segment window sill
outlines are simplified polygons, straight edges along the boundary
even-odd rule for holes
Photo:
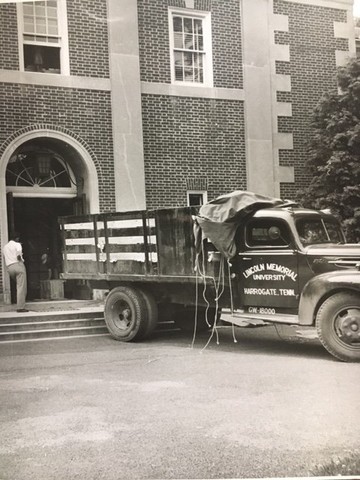
[[[0,81],[4,83],[41,85],[68,88],[74,88],[103,91],[110,91],[111,88],[110,79],[106,78],[83,77],[61,74],[47,73],[13,70],[0,69]]]
[[[23,71],[28,72],[29,72],[37,74],[42,74],[46,73],[49,74],[61,74],[61,71],[58,69],[52,69],[44,70],[46,69],[39,70],[35,70],[28,68],[27,68]]]
[[[141,93],[146,94],[174,96],[185,97],[206,98],[210,98],[240,101],[244,101],[244,93],[243,89],[233,89],[201,86],[183,85],[163,83],[141,82]]]

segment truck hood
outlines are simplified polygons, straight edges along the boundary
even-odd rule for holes
[[[314,255],[319,256],[351,256],[358,257],[360,262],[360,244],[322,244],[320,245],[311,245],[306,247],[306,253],[310,256]]]
[[[360,265],[360,244],[324,244],[320,245],[309,245],[305,250],[309,265],[315,273],[324,273],[328,271],[350,269],[356,269],[358,263]]]

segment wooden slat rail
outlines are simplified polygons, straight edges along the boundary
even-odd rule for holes
[[[144,211],[120,212],[81,216],[63,217],[59,219],[62,231],[65,274],[127,274],[131,273],[147,275],[157,271],[157,243],[155,229],[155,218]]]
[[[194,268],[196,254],[193,233],[193,211],[192,207],[162,209],[151,211],[113,212],[91,215],[64,217],[59,218],[63,238],[64,278],[116,280],[133,279],[137,281],[142,278],[148,277],[153,278],[157,277],[166,281],[185,279],[192,281],[196,279]],[[213,277],[217,275],[219,262],[209,263],[206,258],[204,263],[207,276]],[[211,244],[207,244],[206,251],[212,250]]]

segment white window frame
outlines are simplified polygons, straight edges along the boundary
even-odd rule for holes
[[[207,191],[205,190],[188,190],[187,193],[187,206],[190,206],[190,195],[194,194],[197,195],[202,195],[203,202],[202,205],[203,205],[208,202]]]
[[[57,0],[58,20],[59,35],[60,39],[58,44],[53,44],[38,42],[39,46],[58,46],[60,49],[60,75],[70,75],[69,55],[68,34],[66,0]],[[23,3],[27,1],[25,0],[17,4],[18,34],[18,38],[20,71],[28,73],[37,73],[41,75],[47,74],[54,75],[59,75],[58,73],[44,72],[25,72],[24,51],[24,44],[23,37],[24,33],[23,10]],[[35,1],[42,1],[40,0],[29,0],[30,2]]]
[[[177,9],[169,8],[169,41],[170,51],[171,73],[171,80],[172,84],[179,85],[197,87],[213,87],[213,76],[212,53],[212,44],[211,21],[211,13],[185,9]],[[175,79],[175,67],[174,52],[175,48],[174,43],[173,17],[177,15],[184,17],[200,19],[202,20],[203,30],[204,51],[203,60],[203,82],[196,82],[180,81]]]
[[[12,192],[14,197],[45,198],[75,198],[77,194],[76,178],[74,173],[69,164],[56,154],[53,154],[57,161],[57,162],[61,164],[68,175],[70,183],[70,187],[57,187],[56,182],[57,174],[50,171],[49,175],[50,176],[43,181],[53,181],[53,186],[44,187],[32,174],[31,170],[24,166],[24,170],[17,175],[18,180],[23,174],[26,175],[29,185],[28,186],[6,185],[6,193]],[[11,169],[10,158],[7,168]]]

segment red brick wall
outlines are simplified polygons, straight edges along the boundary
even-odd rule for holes
[[[108,27],[107,26],[107,12],[106,1],[86,0],[67,0],[68,27],[69,48],[70,66],[70,74],[73,75],[93,77],[109,77]]]
[[[0,69],[19,70],[18,38],[17,15],[16,4],[0,4]]]
[[[213,40],[212,44],[213,54],[213,70],[214,86],[224,88],[243,88],[242,44],[241,40],[242,36],[239,0],[230,0],[226,2],[222,0],[213,1],[211,9],[212,15],[212,34]]]
[[[275,32],[275,42],[279,44],[286,44],[290,46],[290,62],[276,62],[276,73],[291,75],[291,92],[277,92],[278,101],[292,102],[292,118],[282,117],[278,119],[278,132],[293,133],[294,149],[279,151],[280,165],[289,165],[294,166],[295,174],[295,184],[286,183],[281,185],[281,196],[293,198],[299,188],[307,185],[309,178],[304,167],[307,154],[307,142],[311,134],[310,123],[312,111],[324,93],[330,91],[337,91],[335,50],[348,50],[348,40],[334,38],[334,21],[341,22],[346,22],[346,10],[316,6],[286,2],[282,0],[274,0],[274,13],[288,15],[289,23],[289,32]]]
[[[142,100],[146,189],[147,209],[162,206],[181,206],[186,205],[187,182],[191,179],[200,179],[207,187],[209,199],[233,190],[246,188],[246,171],[243,103],[234,101],[143,95]]]

